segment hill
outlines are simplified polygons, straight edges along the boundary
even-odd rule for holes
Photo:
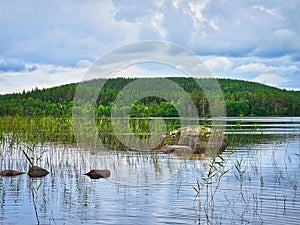
[[[239,80],[223,79],[218,79],[221,88],[226,102],[227,116],[300,116],[300,91],[289,91],[276,88],[257,83]],[[78,84],[68,84],[60,86],[46,89],[36,89],[26,92],[2,95],[0,95],[0,116],[10,115],[31,116],[72,116],[73,98]],[[131,108],[131,116],[178,116],[178,115],[172,104],[162,99],[155,97],[149,97],[139,101]],[[135,79],[127,78],[117,78],[108,80],[98,96],[96,114],[100,116],[109,116],[111,108],[115,99],[118,94],[124,87]],[[193,78],[168,78],[177,83],[187,92],[194,103],[199,113],[199,116],[210,116],[209,107],[205,96]],[[91,87],[97,85],[97,80],[87,81]],[[205,79],[200,80],[205,81]]]

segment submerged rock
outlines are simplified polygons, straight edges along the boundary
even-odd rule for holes
[[[87,173],[83,174],[88,176],[92,179],[106,178],[110,177],[110,171],[106,169],[102,170],[92,170]]]
[[[29,168],[28,175],[31,177],[43,177],[49,174],[50,173],[46,170],[40,167],[36,166],[33,166]]]
[[[0,176],[16,176],[21,175],[26,173],[24,172],[22,172],[14,170],[2,170],[4,171],[0,171]]]
[[[171,152],[186,154],[206,154],[204,155],[212,154],[216,154],[221,152],[225,150],[228,145],[228,141],[227,136],[222,133],[222,131],[216,130],[208,127],[198,126],[192,127],[186,127],[177,129],[170,132],[165,136],[161,146],[158,149],[166,153],[173,153]]]

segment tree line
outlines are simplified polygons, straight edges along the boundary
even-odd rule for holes
[[[215,93],[213,89],[204,93],[198,83],[206,87],[210,84],[211,79],[200,79],[196,80],[192,78],[176,77],[169,79],[175,82],[182,87],[194,104],[197,110],[199,116],[210,116],[210,110],[208,98],[215,99],[215,105],[224,98],[226,105],[227,116],[300,116],[300,91],[289,91],[276,88],[257,83],[239,80],[225,79],[217,79],[219,85],[222,91],[222,96]],[[12,115],[27,116],[66,116],[68,117],[72,115],[73,101],[76,89],[78,85],[74,83],[46,89],[35,89],[12,94],[0,95],[0,116]],[[126,112],[130,111],[130,116],[137,117],[151,116],[174,117],[179,116],[176,107],[176,103],[156,96],[150,96],[139,100],[133,104],[128,106],[124,105],[118,110]],[[95,113],[98,117],[106,116],[110,116],[112,110],[115,105],[115,100],[122,89],[131,82],[137,79],[129,78],[114,78],[106,81],[99,94],[95,100],[96,104]],[[85,95],[95,99],[94,91],[100,83],[104,83],[103,80],[93,80],[91,81],[85,81],[84,90]],[[181,100],[176,91],[169,90],[168,95],[179,101]],[[183,100],[180,104],[186,104]],[[137,94],[132,91],[132,95]]]

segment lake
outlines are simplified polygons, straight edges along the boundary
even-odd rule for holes
[[[43,178],[31,178],[25,174],[15,177],[0,177],[0,224],[188,224],[299,224],[300,216],[300,117],[269,117],[265,118],[218,118],[214,120],[225,120],[224,131],[229,137],[229,147],[214,162],[210,158],[188,159],[175,155],[169,155],[158,152],[146,151],[111,151],[103,149],[92,150],[80,149],[75,145],[55,143],[46,143],[35,148],[35,154],[40,156],[39,165],[48,170],[50,174]],[[1,169],[15,169],[23,171],[27,171],[29,164],[22,153],[23,145],[3,143],[1,147],[0,156]],[[109,169],[112,175],[107,179],[92,180],[83,174],[94,168],[101,169]]]

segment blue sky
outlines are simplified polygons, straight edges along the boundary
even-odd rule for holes
[[[254,0],[250,1],[238,0],[202,0],[194,1],[172,0],[167,1],[159,0],[147,1],[143,0],[83,1],[60,1],[56,0],[46,1],[20,1],[14,0],[8,1],[0,0],[0,94],[18,92],[38,87],[49,87],[62,84],[80,81],[89,65],[114,48],[137,41],[152,40],[173,42],[194,52],[200,57],[216,77],[240,79],[258,82],[282,88],[300,90],[300,9],[300,0],[285,1],[281,0]],[[130,70],[138,73],[146,72],[137,67]]]

